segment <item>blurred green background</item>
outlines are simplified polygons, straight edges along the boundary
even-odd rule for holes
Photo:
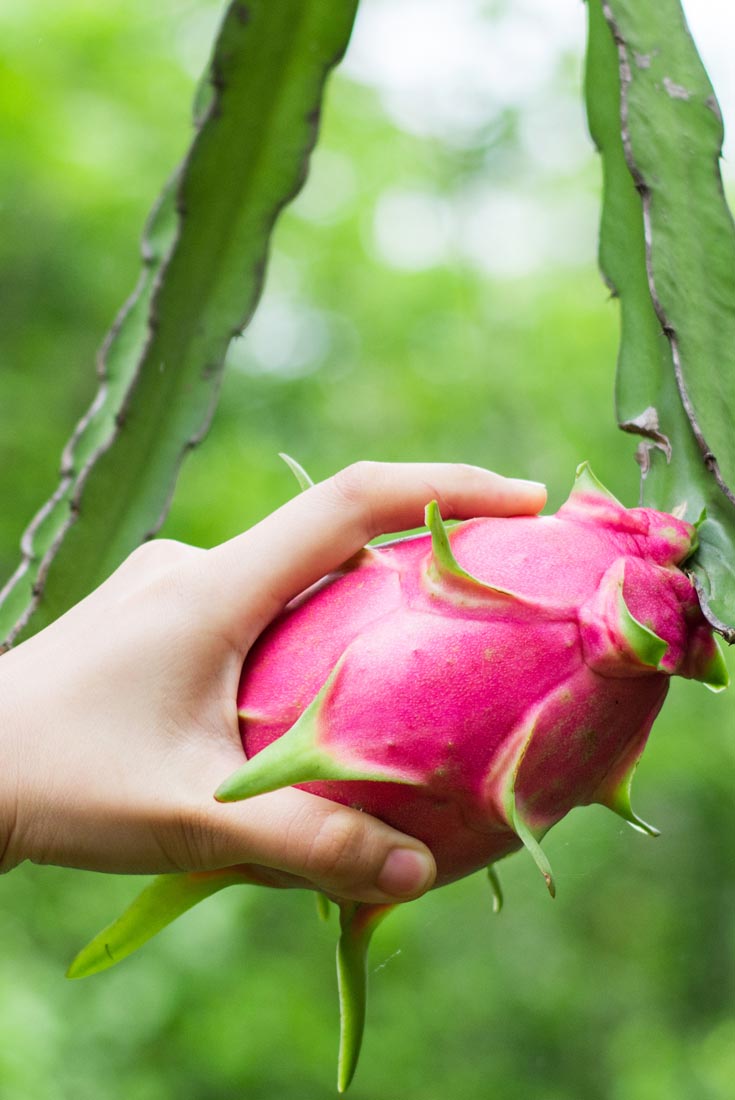
[[[589,458],[600,478],[630,504],[637,502],[634,444],[615,429],[612,405],[617,316],[595,269],[599,169],[585,132],[579,89],[585,12],[577,3],[366,0],[346,63],[330,89],[320,141],[306,189],[278,225],[264,298],[250,331],[232,347],[221,405],[209,436],[184,469],[165,534],[207,546],[232,535],[292,495],[295,485],[276,452],[292,452],[317,479],[360,458],[465,460],[549,482],[552,510],[565,498],[578,460]],[[637,776],[636,805],[663,830],[658,841],[641,838],[599,807],[573,812],[544,843],[556,871],[559,897],[552,903],[531,860],[519,855],[502,868],[507,908],[496,919],[481,875],[402,908],[376,934],[368,1030],[354,1100],[443,1100],[448,1096],[535,1100],[731,1100],[735,1073],[733,700],[676,682]],[[131,0],[104,7],[85,0],[4,0],[0,12],[0,578],[12,572],[20,532],[54,484],[61,447],[95,390],[94,359],[105,331],[137,277],[139,229],[160,185],[187,146],[191,95],[222,6],[217,3]],[[241,889],[206,902],[119,969],[86,982],[66,983],[62,972],[77,948],[131,898],[139,885],[129,879],[23,866],[0,882],[0,1093],[14,1100],[131,1100],[330,1097],[333,1093],[337,1008],[332,956],[336,930],[316,922],[312,896]]]

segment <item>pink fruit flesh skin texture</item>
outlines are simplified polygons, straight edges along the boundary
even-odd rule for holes
[[[696,528],[676,517],[642,508],[627,510],[582,467],[570,498],[555,516],[475,519],[444,530],[437,512],[429,534],[364,551],[345,569],[298,597],[261,637],[246,660],[237,700],[251,786],[237,794],[225,784],[217,796],[229,799],[292,783],[325,797],[364,810],[427,843],[437,859],[437,887],[472,872],[527,844],[539,862],[538,839],[573,807],[599,801],[645,829],[629,808],[629,782],[674,672],[719,687],[727,682],[721,657],[688,577],[677,567],[696,546]],[[304,741],[317,748],[319,763],[299,755]],[[281,737],[284,745],[266,752],[260,769],[257,755]]]

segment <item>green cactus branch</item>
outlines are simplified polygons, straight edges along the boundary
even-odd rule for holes
[[[586,85],[589,126],[602,157],[605,184],[599,259],[606,279],[621,303],[621,336],[616,393],[620,426],[644,437],[637,454],[642,468],[641,502],[669,511],[677,510],[699,524],[700,548],[688,564],[709,622],[731,643],[735,641],[735,388],[735,227],[724,196],[719,170],[723,126],[714,93],[687,28],[679,0],[642,5],[631,0],[589,0],[589,32]]]
[[[136,292],[123,309],[103,347],[99,363],[100,389],[64,450],[59,486],[33,519],[22,540],[22,562],[0,593],[0,644],[4,647],[49,623],[101,582],[135,546],[156,532],[165,517],[180,464],[205,433],[217,401],[222,368],[228,345],[250,319],[261,291],[269,238],[278,212],[301,188],[315,139],[326,76],[345,51],[358,0],[255,0],[229,3],[196,104],[197,131],[184,162],[163,193],[145,231],[142,248],[144,268]]]

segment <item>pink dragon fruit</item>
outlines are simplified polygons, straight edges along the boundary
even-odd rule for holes
[[[216,797],[227,802],[293,784],[366,811],[425,842],[436,856],[437,887],[488,865],[525,845],[554,893],[553,874],[538,841],[573,807],[596,802],[609,806],[643,832],[656,832],[633,813],[629,796],[632,776],[673,674],[699,679],[717,690],[727,684],[725,664],[687,576],[678,567],[696,548],[696,528],[678,518],[646,509],[625,509],[582,465],[571,497],[554,517],[478,518],[445,530],[435,503],[426,509],[430,533],[365,551],[344,568],[297,599],[257,642],[243,668],[238,704],[247,763],[221,786]],[[371,931],[388,907],[342,903],[340,962],[343,1030],[339,1088],[346,1088],[357,1061],[364,1010],[364,958]]]
[[[246,763],[219,788],[216,797],[228,802],[292,784],[366,811],[423,840],[436,855],[437,887],[486,866],[499,908],[500,896],[494,862],[525,845],[554,893],[552,871],[539,843],[546,831],[575,806],[595,802],[607,805],[643,832],[656,833],[631,810],[631,778],[673,674],[699,679],[716,690],[727,685],[725,664],[687,576],[678,567],[696,548],[696,528],[678,518],[646,509],[626,509],[581,466],[571,497],[554,517],[479,518],[445,529],[435,503],[426,509],[430,533],[365,551],[293,602],[256,643],[244,663],[238,701]],[[226,885],[269,882],[262,869],[244,866],[216,872],[160,876],[113,925],[102,931],[79,955],[68,972],[75,978],[96,972],[123,958],[186,908]],[[342,910],[338,965],[342,1026],[337,1087],[343,1092],[354,1073],[364,1026],[367,948],[374,928],[391,907],[335,900]]]
[[[296,783],[330,799],[364,809],[424,841],[436,855],[439,886],[476,870],[526,844],[541,865],[552,893],[553,883],[537,840],[574,806],[602,802],[648,833],[652,829],[634,815],[628,798],[631,778],[673,674],[699,679],[715,688],[725,686],[724,663],[688,578],[677,567],[696,547],[695,527],[664,513],[622,507],[582,466],[572,496],[554,517],[479,518],[445,530],[435,504],[426,509],[431,533],[368,550],[294,602],[254,646],[243,669],[238,704],[247,763],[220,787],[216,797],[228,802]]]

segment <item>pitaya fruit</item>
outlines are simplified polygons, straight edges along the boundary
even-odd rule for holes
[[[642,508],[628,510],[603,488],[583,464],[570,498],[554,517],[477,518],[445,530],[436,503],[427,506],[428,535],[410,537],[363,552],[293,602],[260,638],[246,659],[237,700],[247,763],[221,785],[215,797],[228,802],[293,784],[375,815],[428,844],[437,859],[437,887],[487,866],[498,908],[501,900],[494,862],[525,845],[554,894],[552,871],[538,842],[574,806],[598,802],[610,807],[642,832],[655,833],[630,807],[631,778],[673,674],[699,679],[717,691],[728,684],[725,664],[687,576],[677,567],[696,549],[696,527],[673,516]],[[123,957],[184,908],[232,881],[267,881],[246,867],[208,875],[164,876],[77,958],[70,973],[80,977]],[[335,900],[340,905],[342,930],[338,958],[342,1026],[338,1086],[343,1092],[354,1073],[364,1025],[366,954],[373,929],[391,907]]]
[[[359,554],[342,572],[305,593],[262,635],[245,663],[237,702],[247,763],[218,789],[219,800],[240,799],[292,784],[366,811],[425,842],[435,854],[438,887],[489,865],[525,845],[554,894],[552,871],[538,841],[573,807],[598,802],[608,806],[645,833],[656,833],[631,808],[629,785],[673,673],[699,679],[716,689],[726,686],[726,668],[688,577],[677,568],[696,548],[696,528],[673,516],[642,508],[627,510],[582,465],[570,498],[554,517],[476,518],[445,531],[436,503],[426,509],[430,535],[409,538]],[[344,1030],[340,1062],[340,1091],[349,1084],[359,1048],[364,992],[364,957],[371,931],[389,907],[343,903],[340,975]]]

